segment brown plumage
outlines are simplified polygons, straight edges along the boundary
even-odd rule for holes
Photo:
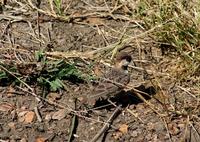
[[[120,93],[124,88],[122,87],[128,84],[130,80],[130,76],[127,69],[128,65],[131,61],[132,59],[130,55],[129,55],[125,52],[121,52],[116,56],[115,66],[109,70],[105,72],[105,74],[101,77],[97,86],[94,86],[90,93],[87,96],[87,104],[92,105],[94,105],[97,100],[100,99],[107,99]],[[122,84],[121,86],[116,84],[117,83]]]

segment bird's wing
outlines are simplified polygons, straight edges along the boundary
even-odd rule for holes
[[[114,96],[118,94],[122,91],[123,87],[115,84],[115,83],[110,82],[103,79],[102,79],[98,85],[94,87],[92,91],[87,95],[87,102],[90,102],[91,104],[95,104],[96,101],[101,98],[106,99],[107,99],[112,96]],[[109,80],[117,83],[121,83],[122,85],[126,85],[129,81],[129,75],[124,73],[124,72],[118,69],[112,69],[112,70],[108,72],[104,75],[104,79],[105,78]]]
[[[121,92],[121,88],[120,88],[117,86],[111,83],[103,83],[105,84],[101,84],[95,87],[90,93],[91,94],[88,94],[87,98],[87,102],[93,105],[94,105],[97,100],[100,99],[107,99],[111,96],[113,96]]]
[[[121,90],[119,87],[111,83],[104,83],[104,84],[96,86],[91,93],[91,96],[89,97],[93,98],[97,97],[96,98],[102,97],[106,96],[104,97],[108,97],[112,95],[117,94],[119,90]]]
[[[129,74],[124,72],[123,70],[119,70],[119,69],[114,68],[108,72],[104,75],[104,78],[108,79],[114,82],[115,84],[115,82],[123,85],[127,85],[129,83],[130,79],[130,75]]]

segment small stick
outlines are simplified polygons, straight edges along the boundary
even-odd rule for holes
[[[144,125],[144,121],[136,114],[128,108],[126,110],[136,118],[142,122]]]
[[[151,70],[147,70],[143,68],[130,65],[129,66],[130,68],[141,71],[146,71],[146,72],[151,74],[154,73],[155,73],[155,72]],[[168,73],[156,72],[156,74],[160,75],[164,75],[169,76],[169,74]],[[137,63],[139,61],[138,59]]]
[[[117,115],[121,110],[121,105],[119,105],[115,110],[107,121],[107,124],[104,124],[104,125],[100,130],[94,137],[90,142],[96,142],[102,135],[104,133],[109,129],[110,125]]]
[[[61,104],[59,104],[56,102],[51,101],[39,96],[38,96],[40,99],[47,103],[51,105],[55,105],[53,106],[68,110],[69,112],[73,114],[78,116],[79,117],[86,119],[90,121],[92,121],[103,124],[108,124],[106,122],[94,119],[80,115],[78,111],[74,110],[68,106],[65,106]],[[31,95],[33,95],[31,92],[27,91],[22,88],[18,87],[19,89]],[[113,126],[110,127],[115,128]]]
[[[22,88],[18,87],[20,89],[25,92],[30,94],[35,97],[37,97],[35,98],[39,101],[42,100],[48,103],[61,108],[66,109],[70,112],[82,118],[84,118],[88,120],[93,121],[100,123],[107,124],[107,123],[102,121],[98,121],[94,119],[88,117],[84,117],[84,116],[78,114],[78,112],[72,109],[68,106],[67,107],[59,104],[55,102],[48,100],[42,97],[36,95],[34,92],[33,88],[32,88],[25,82],[20,79],[15,75],[0,64],[0,68],[2,69],[14,77],[20,82],[26,86],[30,91],[31,89],[31,92],[28,91]]]
[[[78,126],[78,122],[77,115],[74,114],[72,120],[72,122],[69,136],[68,142],[72,142],[74,137],[73,136],[74,132],[75,134],[76,129]],[[76,104],[77,100],[75,98],[74,102],[74,106],[76,111]]]
[[[128,108],[126,110],[136,118],[144,124],[144,121],[136,114]],[[113,106],[118,107],[110,100],[107,101],[113,105]]]
[[[38,108],[36,105],[34,108],[34,111],[36,115],[38,121],[41,122],[42,122],[42,119],[39,113]]]
[[[199,134],[198,130],[197,132],[196,130],[193,125],[192,125],[190,121],[190,117],[188,115],[187,117],[185,126],[185,130],[183,136],[181,140],[181,142],[187,141],[188,125],[189,126],[191,126],[195,131],[195,133],[196,131],[199,136]],[[189,141],[193,141],[190,139],[192,139],[190,134]],[[190,128],[190,132],[191,134],[191,130]]]
[[[4,35],[7,31],[11,23],[11,21],[9,20],[7,25],[5,27],[0,37],[2,38],[0,39],[2,39]]]
[[[193,97],[193,98],[198,100],[196,96],[189,91],[187,89],[180,86],[176,86],[188,94]]]
[[[160,118],[163,120],[165,127],[167,131],[167,132],[170,142],[173,142],[170,134],[166,120],[164,118]]]
[[[73,115],[72,121],[71,128],[69,136],[68,142],[71,142],[73,139],[73,131],[74,133],[76,123],[77,117],[76,115]]]
[[[32,88],[25,82],[20,79],[15,75],[11,72],[1,65],[0,66],[1,70],[2,69],[14,77],[20,82],[26,86],[30,91],[31,89],[31,94],[36,97],[37,100],[40,101],[40,98],[34,93],[34,89]]]

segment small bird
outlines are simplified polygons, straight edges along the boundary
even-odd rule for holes
[[[129,83],[130,79],[130,74],[129,74],[127,69],[132,59],[132,58],[128,53],[124,52],[121,52],[117,54],[114,67],[104,73],[100,79],[97,85],[93,87],[93,88],[89,93],[87,96],[86,100],[87,104],[91,105],[95,105],[96,101],[99,99],[108,99],[118,94],[123,91],[124,87],[122,87],[126,85]],[[122,85],[117,85],[120,84]]]

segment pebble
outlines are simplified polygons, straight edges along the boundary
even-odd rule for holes
[[[163,131],[165,131],[165,127],[163,123],[161,122],[156,122],[158,123],[154,123],[154,128],[157,133],[159,133]]]

